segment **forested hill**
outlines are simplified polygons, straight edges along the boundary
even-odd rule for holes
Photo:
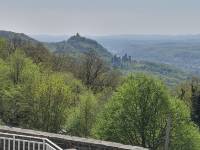
[[[23,33],[17,33],[9,31],[6,31],[0,30],[0,37],[3,38],[7,39],[8,40],[14,42],[12,43],[17,42],[19,43],[17,44],[22,43],[20,44],[25,44],[29,43],[35,45],[40,43],[40,42],[28,36]]]
[[[9,41],[9,43],[12,43],[12,46],[20,48],[22,47],[29,46],[34,47],[38,47],[38,45],[44,49],[48,50],[52,52],[59,53],[65,53],[74,55],[78,55],[82,53],[86,52],[90,50],[94,50],[101,56],[105,58],[111,58],[112,56],[112,54],[105,48],[97,42],[94,40],[83,37],[78,34],[75,35],[71,37],[66,41],[57,42],[53,43],[44,43],[36,40],[28,36],[23,33],[17,33],[9,31],[0,31],[0,37],[5,39]]]
[[[4,54],[8,55],[12,54],[16,49],[23,49],[27,56],[32,58],[35,63],[44,62],[45,62],[49,59],[51,54],[50,53],[48,49],[40,42],[28,36],[23,33],[18,33],[7,31],[0,31],[0,40],[6,40],[6,48],[5,48],[7,52]],[[6,55],[5,57],[7,57]]]
[[[8,41],[10,49],[14,49],[18,48],[22,49],[26,52],[27,56],[34,57],[37,55],[36,62],[43,61],[49,57],[50,53],[50,52],[57,53],[64,53],[68,55],[78,56],[78,57],[85,52],[92,50],[96,51],[99,56],[108,60],[111,60],[112,54],[105,48],[94,40],[89,39],[81,36],[77,34],[71,37],[66,41],[64,41],[53,43],[47,43],[41,42],[32,38],[28,36],[23,33],[17,33],[9,31],[0,31],[0,38],[6,39]]]
[[[100,56],[110,58],[112,57],[112,54],[105,48],[97,42],[94,40],[89,39],[81,36],[78,33],[74,36],[70,37],[67,41],[63,41],[54,43],[45,43],[46,47],[50,49],[52,51],[58,53],[65,53],[78,54],[86,52],[90,50],[95,50]]]
[[[95,50],[99,56],[101,56],[104,60],[108,60],[111,61],[112,56],[111,52],[110,52],[100,44],[94,40],[89,39],[81,36],[78,34],[71,37],[67,40],[65,41],[48,43],[40,42],[22,33],[17,33],[6,31],[0,31],[0,38],[4,38],[8,41],[9,45],[8,52],[9,50],[11,54],[13,50],[17,48],[22,49],[23,49],[28,57],[32,58],[34,62],[38,63],[42,62],[53,61],[52,55],[59,53],[61,53],[72,57],[73,62],[76,62],[77,58],[79,59],[82,54],[91,50]],[[189,74],[177,68],[175,70],[174,67],[169,65],[163,65],[160,63],[151,63],[144,61],[143,62],[139,61],[139,63],[133,63],[130,67],[126,68],[120,68],[120,71],[128,73],[133,72],[139,72],[150,73],[156,75],[160,77],[169,85],[175,85],[186,79],[187,79]],[[132,57],[134,62],[136,62],[135,61],[134,57]],[[68,62],[69,66],[71,62]],[[60,60],[55,60],[58,61],[62,61]]]

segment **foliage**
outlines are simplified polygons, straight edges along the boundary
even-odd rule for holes
[[[173,120],[171,125],[170,144],[170,149],[183,150],[189,150],[187,149],[194,150],[198,150],[200,146],[199,142],[200,138],[200,135],[199,130],[190,120],[190,110],[187,105],[184,104],[184,102],[178,99],[173,98],[171,99],[170,100],[170,106],[172,120]]]
[[[155,149],[157,147],[162,143],[162,139],[165,133],[166,119],[168,105],[167,96],[165,87],[160,82],[141,74],[136,75],[131,75],[118,90],[111,101],[107,104],[105,109],[98,119],[95,129],[95,133],[97,137],[102,138],[108,140],[113,140],[117,142],[121,142],[127,144],[138,145]]]
[[[0,39],[0,56],[4,58],[9,57],[15,50],[19,49],[23,50],[25,54],[33,60],[33,62],[38,63],[47,63],[50,59],[52,57],[50,53],[46,47],[41,43],[35,40],[24,34],[17,33],[6,31],[0,31],[0,37],[3,39]],[[1,50],[2,48],[1,49],[3,43],[3,50]]]
[[[70,74],[63,73],[59,73],[48,71],[41,70],[39,66],[35,64],[28,58],[25,55],[21,50],[17,49],[6,61],[0,60],[0,71],[1,73],[0,78],[1,84],[0,91],[1,95],[0,97],[1,109],[0,113],[3,123],[14,126],[19,126],[28,128],[39,129],[45,131],[56,132],[60,132],[65,124],[67,117],[67,112],[71,109],[76,107],[80,104],[80,100],[83,94],[88,91],[84,87],[81,82],[76,79]]]
[[[172,88],[173,88],[178,84],[179,84],[184,81],[188,79],[191,75],[191,74],[186,71],[184,71],[179,68],[172,66],[174,65],[169,65],[155,62],[141,61],[133,61],[130,63],[128,63],[126,67],[122,67],[121,70],[126,74],[132,72],[140,72],[148,74],[151,74],[157,77],[162,80],[169,86]]]
[[[98,53],[99,49],[93,50],[89,50],[90,45],[99,47],[97,43],[84,38],[77,35],[69,40],[74,49],[82,47],[84,52],[77,56],[66,55],[65,53],[51,53],[40,43],[22,34],[6,33],[0,31],[0,35],[3,33],[6,40],[0,38],[0,124],[40,130],[50,132],[60,133],[85,137],[96,137],[102,139],[147,147],[151,149],[164,149],[164,147],[169,147],[169,149],[185,150],[189,149],[194,150],[198,150],[200,138],[199,129],[196,125],[199,125],[200,108],[199,102],[200,92],[199,79],[195,78],[180,85],[174,94],[176,98],[172,97],[163,83],[155,78],[148,75],[140,74],[134,74],[127,77],[121,75],[117,69],[113,69]],[[153,70],[164,75],[170,75],[182,78],[174,69],[150,63],[142,64],[137,63],[135,67],[137,72],[140,67],[147,71]]]
[[[91,89],[95,92],[102,91],[104,88],[109,87],[114,89],[117,87],[120,75],[118,71],[114,70],[105,63],[98,55],[95,51],[92,50],[84,54],[82,65],[80,67],[79,77],[81,77],[81,79],[87,87]]]
[[[8,58],[9,62],[8,63],[2,60],[0,69],[1,75],[0,80],[1,78],[1,86],[0,91],[1,95],[0,100],[2,105],[1,106],[1,117],[3,121],[7,124],[15,126],[19,126],[19,125],[23,124],[26,113],[26,110],[30,110],[27,107],[26,102],[26,98],[30,99],[25,95],[30,92],[26,89],[29,89],[27,85],[31,85],[33,79],[36,75],[36,74],[39,70],[37,66],[33,64],[31,60],[27,58],[25,58],[25,56],[19,49]]]
[[[169,129],[170,134],[170,140],[169,144],[171,149],[180,149],[184,146],[184,149],[198,149],[198,142],[200,135],[197,128],[190,122],[190,115],[188,107],[184,103],[177,99],[169,98],[168,94],[166,89],[161,82],[150,77],[140,74],[128,76],[128,78],[118,90],[113,97],[108,103],[102,113],[98,116],[97,121],[93,129],[93,135],[98,138],[108,140],[146,147],[152,149],[164,149],[165,144],[167,139],[166,134],[169,123],[170,127]],[[168,122],[169,116],[173,123]],[[190,132],[195,134],[194,138]],[[188,132],[187,136],[184,135]]]
[[[176,95],[181,99],[189,106],[191,113],[191,118],[194,122],[195,123],[200,127],[200,79],[196,77],[193,77],[191,80],[184,83],[183,83],[177,87],[177,90]]]
[[[9,53],[8,55],[7,43],[5,39],[1,38],[0,39],[0,58],[5,59],[7,56],[8,58]]]
[[[49,75],[47,74],[43,74],[38,84],[34,90],[34,94],[32,97],[34,102],[32,107],[33,111],[33,120],[31,120],[33,128],[41,129],[41,130],[53,132],[57,132],[61,130],[64,123],[66,119],[66,109],[70,107],[71,99],[71,91],[69,87],[70,86],[65,85],[64,78],[62,75],[56,74]]]
[[[90,93],[85,93],[85,94],[81,96],[80,104],[75,108],[74,108],[70,111],[70,115],[67,121],[66,122],[66,133],[69,134],[78,136],[89,137],[91,133],[91,129],[93,124],[94,123],[97,111],[97,101],[94,96]]]

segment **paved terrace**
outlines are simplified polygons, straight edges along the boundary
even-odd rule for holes
[[[83,138],[72,136],[57,134],[45,132],[38,131],[26,129],[17,128],[5,126],[0,126],[0,132],[15,134],[25,135],[29,136],[33,136],[37,137],[46,138],[52,141],[62,148],[65,149],[74,148],[72,149],[83,150],[147,150],[147,149],[135,146],[119,144],[119,143],[105,141],[97,140],[93,139]]]

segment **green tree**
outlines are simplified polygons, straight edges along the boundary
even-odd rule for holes
[[[112,99],[108,103],[103,111],[98,118],[97,122],[94,128],[93,132],[95,136],[102,139],[125,143],[125,144],[138,145],[149,148],[154,149],[158,148],[164,142],[163,138],[165,135],[166,120],[168,112],[168,108],[169,104],[166,89],[162,83],[150,77],[148,77],[142,74],[138,74],[136,75],[131,75],[118,90],[114,95]]]
[[[193,78],[191,84],[191,96],[192,108],[191,112],[192,110],[191,116],[192,120],[200,127],[200,80],[197,78]]]
[[[118,71],[115,70],[115,71],[106,64],[104,60],[100,57],[99,56],[96,51],[92,50],[91,51],[85,52],[78,68],[78,78],[80,78],[86,86],[87,88],[93,90],[95,94],[96,93],[103,90],[106,87],[112,87],[114,90],[118,84],[119,79],[120,75]]]
[[[178,99],[172,98],[170,100],[170,109],[172,122],[170,126],[171,126],[170,132],[170,136],[169,149],[180,150],[198,150],[200,146],[199,140],[200,142],[200,136],[199,129],[195,126],[193,122],[191,122],[190,114],[190,110],[188,106],[182,101]]]
[[[95,120],[96,115],[97,111],[97,102],[94,96],[91,92],[85,92],[81,97],[80,104],[75,108],[71,110],[69,117],[66,123],[66,133],[72,135],[80,136],[84,137],[88,137],[90,136],[92,127]]]
[[[8,76],[9,76],[9,67],[7,63],[0,58],[0,114],[1,120],[3,120],[5,109],[5,102],[7,101],[4,101],[4,95],[9,92],[7,91],[9,90],[11,85],[12,85],[12,81],[11,83]]]
[[[5,39],[0,38],[0,58],[4,59],[8,57],[9,53],[8,49],[7,48],[7,43]]]
[[[197,77],[193,77],[192,79],[183,83],[177,87],[176,93],[177,97],[184,101],[188,106],[190,109],[191,113],[191,117],[192,121],[200,127],[200,79]]]
[[[10,57],[9,59],[11,60],[9,60],[10,66],[9,64],[10,68],[10,77],[13,82],[14,85],[15,83],[15,85],[21,82],[21,78],[22,74],[25,64],[25,55],[22,50],[17,49]]]
[[[38,82],[36,89],[34,89],[35,94],[34,92],[33,98],[34,104],[32,110],[33,116],[31,121],[32,125],[31,127],[33,128],[40,129],[45,131],[54,132],[59,132],[62,128],[66,120],[66,110],[70,107],[71,101],[71,89],[66,85],[64,80],[64,76],[60,74],[54,74],[50,75],[48,74],[44,74],[40,79]]]
[[[190,149],[193,150],[199,150],[199,145],[200,135],[198,129],[191,121],[190,114],[190,110],[188,106],[182,101],[178,99],[169,97],[167,90],[161,82],[153,78],[140,74],[136,74],[128,77],[114,95],[112,99],[107,103],[105,107],[99,115],[97,119],[96,123],[93,129],[93,135],[98,138],[108,140],[125,143],[126,144],[137,145],[145,147],[152,149],[163,149],[168,147],[169,149],[184,150]]]
[[[10,57],[7,62],[1,60],[0,64],[1,64],[0,70],[1,74],[0,78],[1,84],[0,90],[1,96],[0,95],[1,108],[1,112],[2,120],[7,124],[14,126],[23,126],[29,123],[27,121],[31,116],[30,112],[33,105],[32,104],[30,100],[32,95],[30,94],[31,92],[30,87],[33,86],[34,81],[39,72],[39,69],[37,65],[33,64],[31,60],[25,57],[25,56],[21,51],[17,50]]]
[[[46,63],[48,64],[51,58],[52,54],[40,43],[41,44],[32,45],[34,44],[27,44],[20,47],[20,48],[24,50],[25,54],[33,60],[33,62],[38,64],[41,63],[46,64]]]

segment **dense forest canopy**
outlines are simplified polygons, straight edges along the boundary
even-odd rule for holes
[[[86,44],[81,41],[77,45],[73,38],[79,39],[81,35],[77,35],[68,41],[75,49],[84,50],[77,55],[73,55],[66,53],[54,53],[41,43],[37,41],[32,42],[21,39],[21,36],[16,38],[3,36],[0,40],[0,124],[45,131],[84,137],[89,137],[145,147],[156,150],[161,150],[167,147],[173,150],[198,150],[200,146],[200,135],[199,131],[200,123],[200,79],[197,77],[183,78],[184,82],[173,87],[168,86],[156,76],[152,76],[148,72],[139,74],[136,70],[140,67],[134,65],[146,64],[146,62],[130,64],[135,73],[128,74],[124,74],[120,70],[128,68],[113,67],[109,61],[102,54],[99,49],[98,43],[85,39],[87,44],[84,49],[81,45]],[[154,66],[154,70],[158,67],[154,64],[150,64]],[[165,70],[173,73],[175,70]],[[91,48],[87,45],[92,42]],[[148,70],[148,66],[142,65]],[[105,55],[105,48],[103,53]]]

